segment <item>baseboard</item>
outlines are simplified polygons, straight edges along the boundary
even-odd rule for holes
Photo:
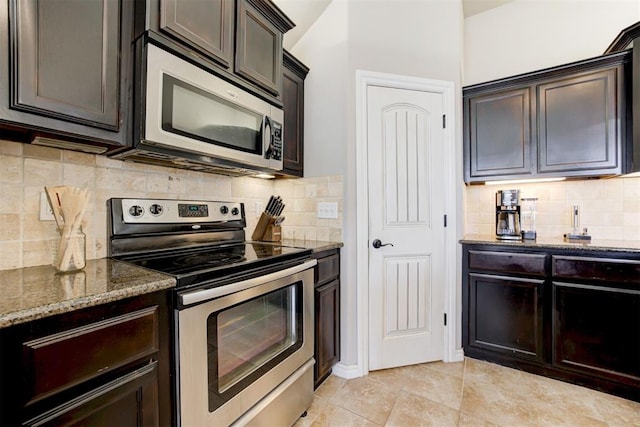
[[[456,349],[454,353],[454,357],[452,361],[451,359],[450,362],[459,362],[464,361],[464,351],[461,347],[460,349]]]
[[[332,374],[338,377],[345,379],[349,379],[361,377],[363,376],[360,369],[359,369],[358,365],[346,365],[341,363],[337,363],[332,369]]]

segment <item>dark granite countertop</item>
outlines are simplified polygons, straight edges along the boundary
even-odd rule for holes
[[[340,248],[344,246],[342,242],[332,242],[311,240],[295,239],[283,239],[281,242],[282,245],[286,246],[302,248],[307,249],[312,249],[313,253],[321,252],[327,250]]]
[[[575,249],[589,251],[611,251],[636,252],[640,253],[640,241],[605,240],[601,239],[593,239],[590,241],[580,242],[582,241],[572,242],[566,241],[562,238],[539,237],[535,241],[531,240],[513,241],[497,240],[495,236],[483,235],[466,235],[460,241],[460,243],[467,244],[478,244],[508,246],[527,248]]]
[[[57,274],[53,266],[39,266],[0,271],[0,328],[97,305],[174,287],[175,279],[169,276],[108,258],[89,260],[84,270],[77,273]]]

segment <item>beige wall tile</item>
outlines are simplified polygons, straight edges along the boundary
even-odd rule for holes
[[[0,172],[0,183],[8,183],[21,184],[23,180],[23,159],[19,157],[7,155],[0,155],[0,163],[1,167]]]
[[[65,163],[74,163],[89,166],[96,167],[96,156],[91,154],[86,153],[67,150],[62,150],[62,158]]]
[[[24,185],[36,185],[40,186],[49,185],[54,186],[62,184],[62,163],[48,160],[25,158],[24,161]]]
[[[66,151],[53,148],[33,146],[0,140],[0,188],[2,199],[0,214],[6,225],[0,231],[0,269],[4,270],[26,266],[51,264],[59,234],[53,221],[39,221],[40,194],[44,191],[44,186],[70,185],[75,186],[87,185],[90,191],[90,202],[86,212],[87,258],[91,259],[105,257],[107,250],[107,217],[106,200],[116,197],[143,197],[201,199],[244,202],[247,215],[247,233],[249,237],[257,221],[256,202],[262,203],[263,209],[271,194],[280,194],[287,205],[284,214],[287,218],[282,230],[285,236],[314,240],[340,241],[342,237],[342,176],[284,180],[263,180],[247,177],[238,178],[120,161],[101,156]],[[323,188],[323,201],[334,201],[338,203],[340,214],[338,220],[326,220],[320,225],[316,217],[316,200],[308,195],[318,195],[318,188]],[[299,214],[293,214],[296,202],[301,210]]]
[[[23,148],[23,155],[26,159],[28,157],[37,159],[54,161],[58,161],[62,160],[62,150],[57,149],[49,147],[25,144]]]
[[[0,212],[7,213],[13,212],[17,213],[23,211],[23,191],[22,186],[14,183],[0,183]]]
[[[4,270],[18,268],[23,266],[22,257],[22,241],[0,241],[0,269]]]
[[[52,264],[55,253],[55,249],[57,246],[57,240],[37,240],[31,241],[23,240],[23,267],[42,265],[47,265]]]
[[[95,168],[96,167],[70,163],[72,164],[63,164],[63,184],[67,186],[83,187],[92,188],[95,186]]]
[[[17,156],[23,156],[23,147],[25,144],[2,140],[0,138],[0,154],[7,154]]]
[[[640,223],[640,178],[613,178],[611,179],[573,181],[517,185],[522,197],[535,195],[539,199],[537,205],[537,228],[539,236],[559,237],[570,231],[572,220],[571,207],[577,204],[580,208],[580,219],[581,227],[587,227],[593,238],[606,239],[639,240],[640,236],[640,226],[636,227],[636,223]],[[495,223],[493,200],[500,187],[480,186],[466,186],[465,191],[465,234],[486,234],[493,235]]]
[[[19,214],[12,213],[6,214],[0,214],[0,240],[7,241],[13,241],[20,240],[21,232],[21,223]]]

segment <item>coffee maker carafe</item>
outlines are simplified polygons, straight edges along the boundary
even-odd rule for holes
[[[521,236],[520,217],[519,190],[504,190],[496,192],[496,238],[502,240],[519,240],[523,237]]]

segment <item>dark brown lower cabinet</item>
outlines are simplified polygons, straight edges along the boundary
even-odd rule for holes
[[[331,369],[340,359],[340,282],[339,278],[340,266],[340,260],[339,249],[320,252],[314,256],[318,259],[318,264],[315,269],[314,292],[315,317],[314,386],[316,389],[331,373]]]
[[[470,296],[469,314],[472,321],[469,326],[469,345],[475,347],[506,354],[525,359],[542,361],[544,356],[543,335],[543,309],[542,298],[543,280],[502,277],[497,275],[475,274],[470,274],[469,280]]]
[[[63,425],[112,426],[148,426],[171,425],[174,419],[170,366],[170,335],[169,298],[166,290],[71,312],[1,329],[0,334],[0,425],[54,426]]]
[[[510,245],[463,244],[463,345],[466,356],[485,360],[593,388],[640,402],[640,252],[592,250],[538,246],[534,244]]]
[[[588,371],[595,376],[607,378],[615,377],[622,382],[637,384],[640,377],[640,289],[634,290],[574,283],[554,282],[554,302],[553,333],[554,339],[553,364],[569,370],[574,370],[582,372]]]
[[[106,384],[24,423],[27,426],[54,425],[122,426],[159,426],[158,389],[158,382],[157,361],[150,364]]]

